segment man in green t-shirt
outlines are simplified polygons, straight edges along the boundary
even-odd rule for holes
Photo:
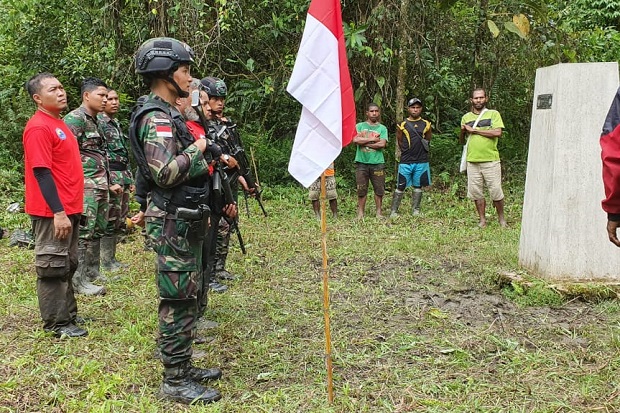
[[[388,136],[387,128],[379,122],[380,118],[380,111],[379,106],[375,103],[369,103],[366,113],[366,121],[358,123],[356,127],[358,134],[354,137],[353,141],[357,146],[355,159],[356,165],[356,179],[358,200],[357,219],[363,219],[368,189],[369,180],[372,183],[376,208],[376,217],[382,217],[382,201],[385,191],[385,162],[383,153],[383,149],[386,147]]]
[[[502,133],[504,126],[500,113],[486,108],[488,100],[485,90],[481,88],[473,89],[470,100],[473,109],[462,117],[461,124],[460,142],[464,144],[464,139],[467,134],[467,157],[468,197],[474,200],[479,217],[479,227],[486,227],[485,209],[486,205],[483,189],[485,184],[488,188],[490,196],[497,211],[499,223],[502,227],[506,227],[506,222],[504,216],[504,196],[501,185],[501,166],[499,154],[497,147],[498,140]]]

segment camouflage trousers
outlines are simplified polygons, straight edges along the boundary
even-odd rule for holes
[[[216,244],[215,251],[215,259],[214,270],[215,272],[220,271],[225,269],[226,260],[229,252],[229,246],[231,235],[231,231],[230,224],[222,217],[219,221]]]
[[[164,217],[146,216],[146,230],[153,247],[157,254],[157,271],[156,278],[159,296],[158,318],[159,322],[159,348],[164,366],[173,366],[189,361],[192,353],[192,345],[195,334],[195,325],[197,316],[199,287],[201,271],[203,239],[206,229],[202,221],[188,221],[174,218],[170,213]]]
[[[128,184],[123,185],[123,193],[119,194],[111,193],[109,195],[109,203],[108,222],[105,235],[110,235],[124,233],[126,226],[126,221],[129,211],[130,189],[130,185]]]
[[[93,239],[101,238],[105,233],[108,224],[109,196],[109,192],[107,188],[103,189],[93,188],[84,188],[83,214],[86,218],[85,225],[80,225],[79,238],[85,240],[89,241]]]

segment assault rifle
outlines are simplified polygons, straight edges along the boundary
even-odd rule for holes
[[[215,126],[216,136],[215,140],[219,145],[227,148],[230,155],[237,160],[238,166],[238,175],[244,178],[249,188],[255,190],[250,192],[250,195],[256,199],[261,209],[264,216],[267,217],[268,215],[263,205],[261,195],[262,191],[251,174],[250,163],[246,153],[240,136],[236,129],[236,124],[228,123]],[[246,198],[246,206],[247,204],[247,194],[243,193]]]
[[[229,178],[225,171],[223,171],[219,160],[216,160],[213,177],[213,185],[214,195],[218,197],[223,197],[223,204],[225,205],[234,204],[235,202],[231,187]],[[199,92],[198,90],[194,90],[191,95],[191,105],[198,115],[202,126],[206,134],[208,135],[211,129],[208,122],[200,105]],[[223,217],[230,226],[230,230],[236,233],[242,253],[246,254],[245,244],[238,226],[238,218],[229,218],[223,215]],[[213,224],[217,225],[217,223],[211,223]]]

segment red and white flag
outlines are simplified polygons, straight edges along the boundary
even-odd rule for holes
[[[288,168],[291,175],[306,187],[310,186],[339,155],[343,147],[350,143],[356,133],[355,123],[356,117],[353,91],[347,61],[340,4],[340,0],[312,0],[308,12],[305,28],[293,71],[286,90],[303,105]]]

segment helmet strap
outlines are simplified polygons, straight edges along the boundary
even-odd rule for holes
[[[182,90],[173,78],[173,77],[172,73],[169,73],[165,80],[171,84],[175,89],[177,92],[179,97],[184,98],[190,97],[189,96],[189,92]]]

